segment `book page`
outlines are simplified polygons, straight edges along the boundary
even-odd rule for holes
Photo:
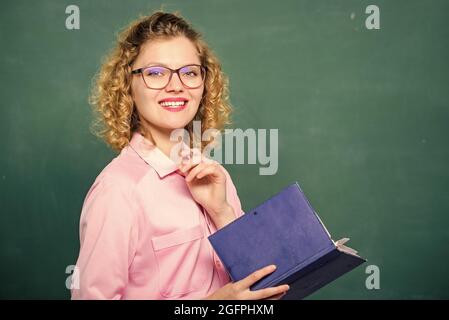
[[[318,219],[320,223],[324,229],[330,239],[333,241],[331,238],[331,236],[326,227],[323,223],[317,212],[314,209],[313,211],[315,215]]]
[[[335,246],[336,244],[337,249],[343,252],[359,257],[357,254],[358,252],[355,250],[351,248],[344,245],[344,244],[350,240],[349,238],[343,238],[337,241],[334,241]]]

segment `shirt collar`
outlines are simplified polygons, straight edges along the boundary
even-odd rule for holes
[[[172,173],[177,171],[178,167],[177,163],[174,161],[164,153],[148,139],[138,132],[134,132],[130,141],[129,145],[139,156],[141,158],[157,172],[160,178],[163,178],[168,175]],[[182,141],[182,148],[188,148],[188,146]]]

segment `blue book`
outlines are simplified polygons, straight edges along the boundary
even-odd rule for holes
[[[273,264],[277,266],[277,270],[252,285],[251,290],[255,290],[289,283],[290,289],[282,299],[302,299],[334,280],[365,262],[366,260],[357,255],[356,251],[344,245],[349,239],[345,238],[338,241],[333,241],[329,233],[303,193],[297,182],[287,187],[277,194],[208,237],[211,244],[224,265],[230,277],[233,282],[241,280],[260,268]]]

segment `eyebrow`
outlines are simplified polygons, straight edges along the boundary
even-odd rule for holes
[[[167,64],[159,62],[150,62],[146,63],[143,67],[158,66],[163,66],[169,68],[170,68]],[[182,64],[181,67],[189,65],[201,65],[201,63],[185,63],[187,64]],[[174,69],[176,69],[175,67]]]

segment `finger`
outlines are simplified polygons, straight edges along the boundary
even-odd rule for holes
[[[192,169],[190,171],[186,177],[186,181],[189,182],[194,179],[193,178],[208,164],[205,163],[200,163]]]
[[[180,152],[182,158],[181,163],[182,164],[187,164],[189,163],[198,164],[204,161],[206,157],[202,155],[201,151],[197,148],[192,148],[194,149],[185,149]]]
[[[181,157],[185,157],[191,153],[190,148],[185,148],[183,147],[179,149],[178,154]]]
[[[179,168],[179,172],[184,176],[188,174],[190,170],[200,164],[200,163],[213,164],[217,165],[218,163],[217,161],[210,159],[205,156],[201,157],[200,161],[193,159],[191,157],[187,150],[185,150],[181,153],[186,154],[181,162],[178,167]],[[197,159],[201,156],[198,149],[192,150],[197,154]],[[193,149],[188,149],[191,150]]]
[[[188,175],[189,179],[186,178],[187,181],[191,181],[194,179],[200,179],[206,176],[210,176],[212,177],[219,178],[224,177],[222,178],[226,179],[225,174],[220,171],[218,167],[214,164],[204,162],[202,163],[191,170]]]
[[[187,157],[185,157],[182,161],[179,166],[179,170],[183,173],[187,173],[188,172],[193,168],[202,163],[201,159],[198,161],[193,159],[189,156]]]
[[[248,288],[253,284],[267,275],[271,273],[275,270],[276,270],[276,266],[272,265],[265,267],[258,270],[238,282],[237,283],[242,286],[243,290]]]
[[[273,296],[279,295],[289,290],[289,286],[287,285],[282,285],[280,286],[267,288],[254,291],[253,294],[254,299],[258,300],[263,299],[269,298]]]
[[[193,148],[192,151],[192,159],[194,163],[198,163],[202,162],[204,157],[203,156],[201,152],[198,148]]]
[[[191,149],[184,149],[180,151],[180,155],[182,159],[180,164],[191,162],[198,164],[201,162],[211,163],[215,163],[217,164],[218,162],[214,160],[209,158],[201,153],[201,152],[198,148],[195,148]]]
[[[202,158],[202,162],[214,164],[220,164],[217,161],[207,157],[208,156],[203,155]]]
[[[212,164],[207,164],[207,166],[199,172],[196,176],[197,179],[200,179],[207,175],[211,175],[220,176],[219,168],[216,165]]]
[[[184,176],[194,167],[198,165],[199,164],[193,164],[195,163],[188,161],[190,162],[184,162],[179,165],[179,169],[184,175]]]

